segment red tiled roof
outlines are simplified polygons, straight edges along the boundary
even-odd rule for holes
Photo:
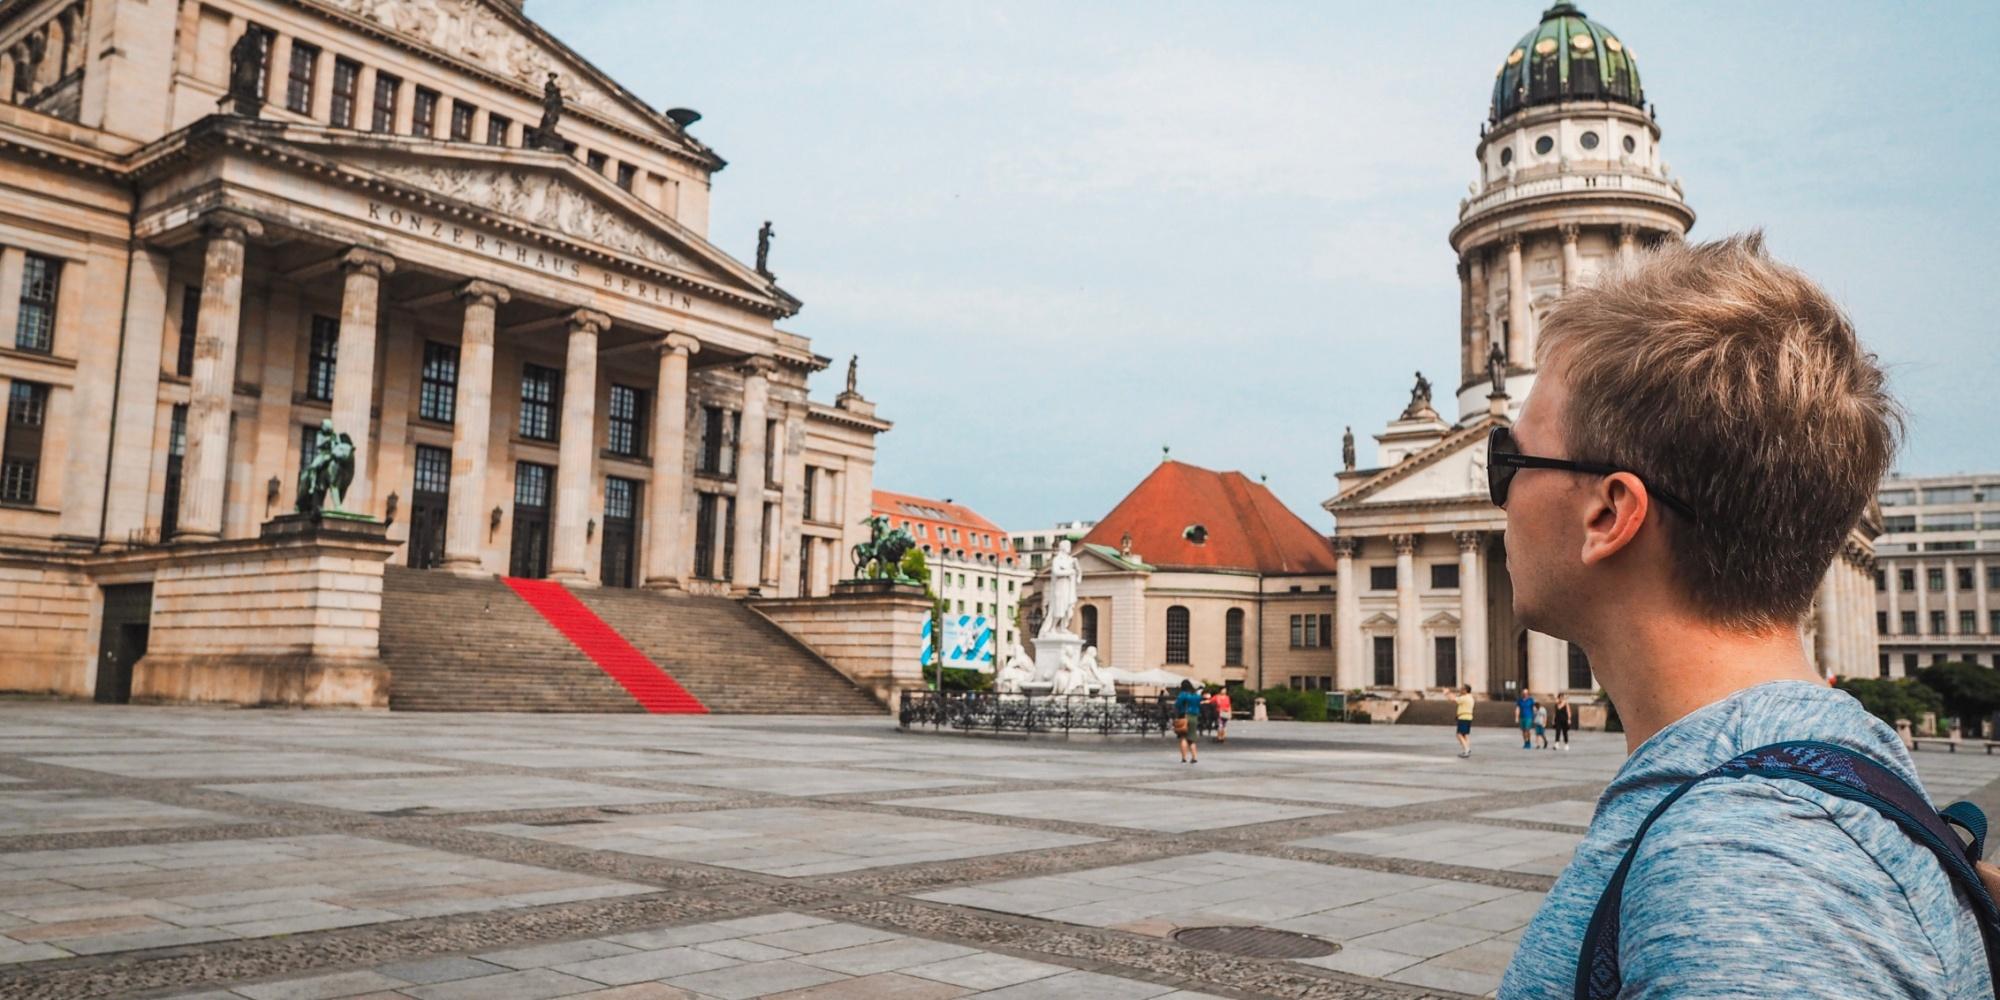
[[[876,489],[872,492],[871,513],[890,518],[892,526],[909,528],[921,546],[954,550],[963,549],[968,555],[997,556],[1003,564],[1011,564],[1014,554],[1007,535],[1000,527],[962,504]],[[939,530],[943,527],[959,528],[959,539],[951,542],[948,535]],[[919,523],[929,525],[928,531],[920,534],[913,526]],[[981,538],[990,538],[991,544],[981,544]]]
[[[1276,575],[1335,572],[1335,556],[1329,540],[1284,506],[1265,486],[1237,472],[1217,472],[1175,461],[1165,461],[1152,472],[1084,537],[1083,542],[1118,547],[1125,532],[1131,533],[1133,554],[1151,565],[1164,568],[1229,569]],[[1198,545],[1185,536],[1186,529],[1198,523],[1206,529],[1206,542]]]

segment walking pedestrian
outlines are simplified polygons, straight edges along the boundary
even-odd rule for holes
[[[1590,827],[1519,941],[1497,994],[1504,1000],[1576,998],[1856,997],[1954,1000],[1995,995],[1981,918],[1993,904],[1958,836],[1931,805],[1899,736],[1816,670],[1801,632],[1828,575],[1892,464],[1902,418],[1883,369],[1836,303],[1804,274],[1772,259],[1758,233],[1704,244],[1666,239],[1561,295],[1538,324],[1534,382],[1517,421],[1488,431],[1488,489],[1507,517],[1503,540],[1516,622],[1579,647],[1619,713],[1630,755],[1598,801]]]
[[[1555,733],[1553,746],[1558,750],[1566,752],[1570,749],[1569,733],[1573,723],[1573,714],[1574,710],[1565,693],[1559,693],[1550,714]]]
[[[1217,742],[1226,742],[1227,736],[1227,728],[1232,716],[1232,702],[1226,686],[1214,695],[1213,703],[1217,716]]]
[[[1196,691],[1191,681],[1183,679],[1175,699],[1174,708],[1175,717],[1173,727],[1179,739],[1180,752],[1183,763],[1192,764],[1198,762],[1196,742],[1202,698]]]
[[[1523,749],[1532,749],[1531,733],[1534,726],[1536,702],[1530,693],[1524,690],[1517,699],[1517,721],[1521,736]]]
[[[1534,710],[1533,721],[1533,731],[1535,739],[1539,742],[1538,749],[1549,749],[1550,747],[1546,732],[1549,718],[1549,710],[1547,705],[1537,704]]]
[[[1471,685],[1463,685],[1455,699],[1456,705],[1456,737],[1461,747],[1458,757],[1467,759],[1471,754],[1470,735],[1474,712],[1474,702]]]

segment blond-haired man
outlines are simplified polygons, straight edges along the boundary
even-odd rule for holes
[[[1492,498],[1507,511],[1506,553],[1516,616],[1528,627],[1581,645],[1625,724],[1630,757],[1603,795],[1588,833],[1522,938],[1499,992],[1503,998],[1576,997],[1581,944],[1593,911],[1644,818],[1681,784],[1749,750],[1786,740],[1822,739],[1873,759],[1916,788],[1917,774],[1896,734],[1818,676],[1806,656],[1800,630],[1823,576],[1888,467],[1902,424],[1880,368],[1836,305],[1807,276],[1770,258],[1758,233],[1700,245],[1671,242],[1557,301],[1542,324],[1537,352],[1540,373],[1516,425],[1489,438]],[[1698,783],[1650,825],[1625,877],[1614,954],[1622,997],[1992,997],[1992,983],[1976,920],[1937,859],[1876,810],[1794,780],[1749,776]]]

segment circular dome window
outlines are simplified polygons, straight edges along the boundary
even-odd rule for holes
[[[1605,46],[1610,52],[1617,53],[1623,51],[1623,47],[1620,41],[1616,38],[1612,36],[1607,36],[1605,40]]]
[[[1535,44],[1534,49],[1537,54],[1546,56],[1555,52],[1558,46],[1557,40],[1551,38],[1543,38]]]
[[[1623,148],[1628,154],[1636,152],[1637,143],[1633,136],[1628,135],[1623,138]]]
[[[1510,66],[1515,65],[1521,62],[1525,55],[1524,49],[1516,48],[1510,52],[1506,60],[1506,64]]]
[[[1579,138],[1580,145],[1587,150],[1594,150],[1599,144],[1599,137],[1597,133],[1593,131],[1585,131]]]
[[[1571,39],[1572,46],[1579,52],[1590,52],[1594,47],[1594,41],[1588,33],[1577,33]]]
[[[1511,164],[1513,157],[1513,152],[1511,147],[1501,149],[1499,160],[1500,164],[1504,166]]]
[[[1534,146],[1535,152],[1539,155],[1547,155],[1553,148],[1554,143],[1552,137],[1544,135],[1536,139]]]

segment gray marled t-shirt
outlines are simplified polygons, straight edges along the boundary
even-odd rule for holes
[[[1621,910],[1620,958],[1625,997],[1827,997],[1992,998],[1988,965],[1975,919],[1934,856],[1874,810],[1793,781],[1748,777],[1705,781],[1669,808],[1648,832],[1626,884]],[[1572,998],[1580,945],[1596,902],[1646,814],[1680,783],[1757,746],[1795,739],[1820,739],[1866,753],[1920,789],[1914,766],[1893,730],[1867,714],[1853,697],[1823,686],[1786,680],[1749,688],[1678,720],[1639,746],[1601,796],[1588,833],[1521,940],[1498,993],[1501,998]]]

